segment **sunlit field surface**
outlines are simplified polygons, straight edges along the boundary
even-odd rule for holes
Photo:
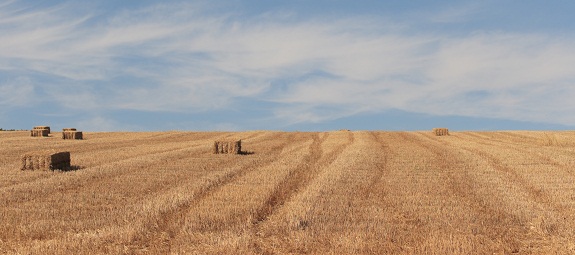
[[[53,132],[52,137],[34,138],[27,132],[0,132],[0,253],[7,254],[575,254],[575,132],[453,132],[448,136],[435,136],[430,132],[335,131],[331,132],[286,132],[253,131],[249,132],[142,132],[84,133],[85,140],[62,140],[59,132]],[[20,171],[20,156],[26,152],[50,149],[70,152],[74,171]],[[212,155],[213,141],[239,138],[247,155]]]

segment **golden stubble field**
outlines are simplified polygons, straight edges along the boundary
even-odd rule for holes
[[[328,132],[286,132],[252,131],[248,132],[199,132],[85,133],[86,140],[62,140],[56,131],[48,138],[31,138],[28,132],[0,132],[0,253],[5,254],[575,254],[575,132],[452,132],[450,136],[438,137],[429,132],[338,131]],[[20,154],[41,149],[57,149],[71,152],[73,165],[80,170],[64,172],[20,171]],[[242,139],[243,149],[254,153],[250,155],[211,155],[213,140]]]

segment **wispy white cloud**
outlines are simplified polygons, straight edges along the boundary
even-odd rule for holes
[[[425,90],[430,96],[432,104],[422,105],[414,104],[412,110],[428,109],[428,111],[477,116],[491,116],[512,119],[553,122],[557,120],[557,109],[572,109],[573,101],[560,99],[566,94],[573,95],[575,91],[573,85],[575,74],[567,67],[575,64],[575,58],[572,38],[566,38],[555,36],[493,33],[482,33],[463,38],[455,38],[444,41],[441,49],[435,53],[432,64],[425,74],[431,81]],[[478,90],[489,92],[480,100],[471,100],[465,95]],[[562,124],[575,124],[571,122]]]
[[[72,126],[76,127],[80,130],[91,132],[112,131],[140,131],[144,130],[142,126],[133,125],[125,123],[103,116],[94,116],[87,118],[72,122]]]
[[[410,38],[406,36],[401,38],[412,43],[403,43],[407,49],[404,53],[396,51],[397,55],[391,54],[378,54],[376,46],[372,56],[357,57],[341,63],[344,69],[351,70],[365,62],[370,63],[379,61],[384,64],[390,56],[390,62],[398,61],[399,69],[381,69],[373,75],[356,76],[345,71],[332,72],[343,78],[310,80],[294,84],[287,94],[282,95],[281,101],[307,105],[304,110],[300,104],[298,108],[306,114],[293,117],[298,120],[307,115],[312,120],[317,120],[319,116],[337,118],[337,112],[343,109],[342,116],[345,112],[364,111],[378,111],[394,108],[410,111],[441,115],[459,115],[481,117],[492,117],[519,120],[551,122],[573,125],[575,122],[560,116],[572,111],[575,104],[569,97],[575,95],[575,73],[568,69],[575,64],[572,39],[554,36],[522,34],[479,33],[466,37],[448,37],[435,40],[427,36]],[[323,112],[326,105],[338,106],[333,109],[334,116],[327,115]],[[356,77],[374,77],[366,82],[360,80]],[[563,108],[567,111],[556,111]]]
[[[8,81],[4,83],[0,83],[0,106],[3,108],[7,108],[17,106],[25,106],[29,104],[35,100],[33,97],[34,93],[34,88],[29,79],[23,77],[19,77]]]
[[[215,12],[207,4],[161,4],[140,9],[106,13],[76,13],[76,6],[66,4],[46,9],[26,9],[13,1],[0,6],[0,70],[31,76],[30,82],[17,92],[1,93],[0,104],[17,107],[24,97],[35,93],[33,88],[44,88],[49,99],[65,108],[81,105],[88,111],[101,108],[151,111],[201,112],[236,107],[236,103],[247,100],[267,101],[275,106],[267,110],[285,123],[318,122],[368,112],[377,112],[393,109],[441,115],[485,116],[519,120],[540,121],[575,125],[570,117],[575,109],[572,99],[575,94],[575,73],[569,68],[575,65],[575,40],[572,35],[532,34],[501,32],[479,32],[460,35],[414,31],[391,18],[371,17],[347,17],[341,20],[319,17],[312,19],[295,19],[288,11],[279,16],[267,14],[245,18],[230,12]],[[475,6],[463,6],[445,10],[436,15],[422,15],[421,20],[411,22],[462,22],[466,15],[473,13]],[[93,120],[93,125],[108,129],[116,125],[104,118]],[[12,91],[13,85],[0,81],[0,90]]]
[[[433,12],[429,12],[429,9],[427,14],[422,14],[428,16],[431,22],[444,23],[462,23],[467,21],[475,16],[482,8],[483,3],[479,2],[463,2],[459,3],[453,3],[451,6],[445,7],[443,9]]]

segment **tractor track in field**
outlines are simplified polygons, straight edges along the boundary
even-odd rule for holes
[[[516,183],[526,191],[530,196],[533,199],[537,202],[543,204],[548,204],[544,201],[549,201],[549,195],[532,185],[529,181],[524,178],[511,167],[506,166],[501,160],[487,152],[474,148],[459,146],[461,147],[458,148],[478,156],[473,158],[478,158],[482,159],[491,167],[501,173],[504,173],[504,178],[506,178],[512,183]],[[424,138],[429,141],[433,141],[442,145],[441,148],[452,148],[453,145],[443,141],[437,140],[423,135],[422,142]],[[512,150],[524,153],[533,154],[525,150],[518,148],[514,148],[509,145],[505,146],[490,144],[492,146],[496,146],[500,149]],[[537,155],[531,155],[540,158],[540,160],[547,160],[546,158],[542,158]]]
[[[258,168],[268,166],[281,159],[277,155],[291,142],[292,138],[295,134],[292,133],[287,135],[289,137],[279,139],[281,135],[278,133],[266,141],[273,140],[281,140],[282,142],[270,149],[271,153],[266,156],[267,161],[263,159],[256,160],[238,168],[213,181],[194,195],[188,200],[179,204],[176,208],[163,212],[155,219],[157,222],[148,225],[155,227],[151,229],[146,229],[150,233],[145,234],[143,238],[134,241],[127,245],[137,250],[137,247],[144,247],[151,243],[158,244],[152,253],[163,254],[169,253],[171,249],[170,241],[166,241],[166,234],[170,240],[175,239],[179,234],[179,232],[186,221],[187,214],[190,208],[197,204],[203,199],[209,196],[220,188],[231,183],[250,172]]]
[[[512,167],[508,166],[500,159],[488,152],[475,148],[460,146],[459,148],[475,155],[479,158],[484,160],[493,169],[501,173],[503,178],[506,178],[510,183],[515,183],[525,191],[533,201],[555,211],[566,211],[567,209],[563,205],[552,203],[552,196],[542,189],[536,186],[520,174]],[[574,176],[572,172],[568,171],[558,163],[548,158],[524,149],[508,145],[504,146],[500,144],[490,144],[490,146],[498,147],[498,152],[505,150],[510,151],[516,151],[528,155],[533,158],[535,158],[539,161],[546,162],[550,166],[558,169],[572,176]],[[476,142],[472,140],[467,140],[472,142]],[[510,153],[501,153],[506,155]],[[484,143],[476,143],[480,145]]]
[[[508,132],[503,132],[500,131],[491,133],[493,138],[494,139],[502,142],[503,143],[518,145],[522,145],[523,146],[537,144],[538,140],[537,138],[530,136],[527,135]]]
[[[439,170],[438,174],[445,176],[446,187],[454,197],[465,202],[469,209],[475,213],[476,217],[475,222],[490,222],[501,231],[492,231],[487,233],[483,233],[493,240],[501,240],[505,242],[505,246],[515,249],[520,245],[508,236],[526,235],[525,226],[517,226],[519,220],[516,216],[498,208],[491,206],[479,195],[474,192],[470,177],[466,172],[460,171],[458,165],[466,161],[451,147],[446,145],[443,141],[419,134],[413,134],[401,133],[400,135],[415,146],[418,146],[434,154],[434,166],[438,166]],[[487,163],[492,164],[492,162]]]
[[[424,231],[421,220],[411,211],[407,211],[401,207],[401,201],[396,200],[397,193],[401,191],[394,188],[391,183],[398,181],[401,182],[403,178],[407,178],[408,170],[400,169],[393,164],[396,164],[395,160],[399,159],[406,153],[405,148],[412,143],[411,139],[407,139],[401,132],[395,132],[391,133],[382,133],[374,134],[376,140],[382,148],[387,148],[383,151],[386,155],[383,163],[382,169],[379,174],[381,175],[380,179],[374,185],[375,189],[370,192],[376,192],[377,202],[375,205],[383,211],[382,215],[385,218],[379,220],[387,223],[388,226],[400,226],[400,229],[396,230],[381,237],[381,242],[386,244],[389,253],[406,253],[404,245],[399,245],[397,240],[403,240],[403,243],[421,243],[424,239],[423,235],[414,235],[409,233],[415,231],[420,232]],[[417,149],[409,149],[410,157],[417,157],[420,155]],[[401,161],[399,164],[404,165]]]
[[[503,149],[510,151],[515,151],[519,152],[524,155],[529,155],[531,159],[536,159],[533,161],[537,161],[536,165],[544,166],[548,166],[557,168],[561,171],[571,176],[575,176],[575,172],[568,169],[573,165],[566,164],[561,162],[557,160],[552,159],[549,155],[538,153],[526,148],[523,144],[510,143],[506,143],[499,141],[496,142],[492,141],[478,141],[475,139],[466,139],[466,141],[474,143],[480,145],[486,145]],[[558,150],[553,152],[556,153],[558,152],[565,156],[575,157],[575,153],[573,152],[562,150]],[[503,165],[501,161],[496,158],[492,157],[494,163],[499,163]],[[481,157],[488,157],[486,152],[481,152]],[[536,163],[520,163],[523,165],[532,165]],[[480,152],[479,150],[474,150],[474,152]],[[456,139],[465,139],[460,137],[459,137]],[[507,146],[502,146],[503,143]],[[462,148],[465,149],[470,149],[468,148]]]
[[[354,141],[353,135],[350,131],[347,143],[342,144],[332,152],[325,154],[321,148],[322,144],[326,141],[330,134],[325,132],[323,137],[319,139],[319,134],[315,134],[313,137],[313,142],[309,148],[310,154],[304,162],[298,164],[278,186],[270,196],[266,202],[264,207],[258,209],[255,215],[253,224],[257,225],[262,223],[280,206],[281,206],[298,192],[304,189],[312,180],[316,178],[321,171],[326,170],[321,167],[328,165],[332,162]]]
[[[560,157],[571,158],[575,157],[575,151],[566,148],[545,146],[541,145],[533,147],[525,144],[504,142],[503,140],[493,140],[481,141],[482,137],[478,137],[465,133],[463,137],[458,137],[458,139],[464,139],[465,136],[471,137],[477,139],[467,139],[465,140],[480,145],[484,145],[502,148],[507,148],[521,153],[525,155],[530,155],[531,159],[535,159],[536,163],[523,163],[523,165],[528,165],[547,166],[556,168],[572,177],[575,177],[575,171],[573,168],[573,163],[564,162],[554,158]],[[504,147],[501,145],[503,144],[508,145]],[[541,153],[542,149],[546,153]],[[504,136],[508,134],[501,134]]]
[[[522,153],[523,154],[528,154],[537,159],[545,164],[556,166],[563,166],[562,163],[552,159],[539,153],[536,153],[531,150],[527,149],[529,147],[525,147],[525,144],[510,142],[506,142],[503,140],[496,139],[494,140],[489,140],[483,141],[477,139],[483,139],[480,137],[474,136],[470,134],[464,134],[464,136],[468,136],[476,139],[465,139],[467,141],[470,142],[481,145],[485,145],[497,147],[502,148],[506,148],[514,150]],[[575,156],[575,153],[570,153],[571,156]],[[461,137],[457,137],[457,139],[464,139]],[[508,146],[503,147],[503,144]]]
[[[385,141],[382,137],[375,132],[372,131],[368,133],[375,141],[379,146],[378,150],[382,156],[379,161],[375,163],[377,173],[376,174],[371,181],[368,186],[364,187],[365,192],[360,192],[368,196],[373,192],[374,188],[382,179],[384,175],[387,168],[389,157],[390,152],[389,143]]]
[[[327,139],[327,135],[320,139],[318,134],[314,134],[312,138],[313,142],[308,149],[310,153],[302,163],[293,168],[286,177],[277,187],[268,198],[263,207],[257,209],[254,216],[254,220],[251,224],[259,224],[267,219],[268,216],[272,214],[276,207],[280,206],[302,187],[306,185],[309,180],[306,179],[313,175],[311,170],[314,164],[319,161],[323,153],[321,147],[322,143]]]
[[[550,214],[555,215],[554,218],[562,218],[565,220],[569,219],[572,212],[572,205],[567,202],[567,204],[558,203],[553,199],[554,195],[551,194],[542,187],[540,187],[522,175],[514,168],[505,164],[501,159],[492,154],[492,150],[485,151],[484,142],[480,142],[468,138],[466,142],[476,143],[479,147],[460,145],[458,146],[454,143],[449,143],[445,141],[440,141],[447,147],[465,151],[472,154],[471,158],[480,159],[493,170],[497,172],[499,177],[521,190],[527,195],[528,202],[533,201],[537,206],[532,206],[536,210],[546,211]],[[497,154],[506,155],[512,155],[511,151],[519,152],[537,160],[545,162],[549,160],[545,157],[541,156],[524,149],[518,145],[514,145],[509,143],[489,144],[489,146],[497,147]],[[544,227],[545,231],[556,234],[560,232],[570,231],[563,228],[561,222],[546,222]],[[521,225],[523,229],[520,235],[527,236],[533,226],[529,219],[515,219],[516,225]],[[568,177],[572,177],[572,173],[559,166],[559,164],[548,163],[550,167],[557,168],[567,174]],[[425,139],[436,140],[426,136]],[[521,163],[518,167],[522,167]],[[483,148],[484,150],[478,149]]]
[[[332,163],[346,148],[354,142],[354,135],[350,131],[346,142],[342,144],[335,150],[327,154],[322,151],[322,145],[327,139],[329,137],[329,133],[324,133],[324,137],[320,139],[317,134],[313,138],[314,140],[309,149],[311,151],[307,161],[297,165],[289,175],[282,181],[274,192],[269,197],[263,208],[258,209],[254,218],[256,220],[251,224],[259,225],[265,222],[278,208],[300,191],[305,189],[322,171],[326,171],[325,167]]]
[[[319,134],[314,134],[312,143],[309,147],[310,153],[306,160],[294,167],[292,171],[286,177],[269,196],[263,206],[257,209],[253,218],[251,230],[254,238],[250,245],[257,253],[264,253],[265,249],[260,246],[261,239],[267,237],[261,231],[261,226],[266,223],[271,216],[281,207],[298,193],[306,189],[315,178],[323,171],[329,171],[324,167],[328,166],[337,159],[340,154],[355,141],[353,132],[349,132],[346,142],[341,144],[334,150],[328,153],[323,152],[322,146],[329,137],[329,133],[325,132],[320,139]]]
[[[523,165],[531,165],[546,166],[557,167],[561,171],[568,174],[568,175],[575,176],[575,172],[569,169],[573,165],[566,164],[552,158],[548,155],[535,152],[531,149],[531,150],[523,144],[506,142],[498,139],[492,140],[491,139],[485,140],[485,137],[470,133],[461,133],[456,136],[452,136],[453,139],[465,140],[465,141],[474,143],[475,144],[483,146],[489,146],[501,148],[505,148],[519,152],[525,155],[530,155],[532,159],[536,159],[537,163],[523,163]],[[429,137],[425,137],[431,140],[437,141],[447,146],[451,146],[451,143],[447,140],[437,140]],[[561,154],[566,156],[575,157],[575,152],[566,151],[560,150]],[[466,139],[463,137],[470,137],[473,139]],[[485,153],[479,156],[484,156]]]

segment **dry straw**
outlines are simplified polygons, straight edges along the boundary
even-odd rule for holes
[[[80,131],[63,131],[62,134],[62,139],[83,139],[83,133]]]
[[[59,169],[64,170],[70,169],[70,152],[39,151],[23,154],[21,160],[21,170],[42,170],[46,171]]]
[[[240,154],[241,152],[241,140],[237,140],[232,141],[216,141],[214,142],[213,153],[216,154]]]
[[[50,128],[49,126],[36,126],[32,129],[35,130],[47,130],[48,134],[50,134],[51,133]]]
[[[447,128],[433,128],[432,132],[437,136],[445,136],[449,135],[449,132]]]
[[[63,132],[70,131],[77,131],[77,129],[75,128],[63,128]]]
[[[34,137],[47,137],[49,135],[50,131],[47,129],[32,129],[31,132],[31,136]]]

